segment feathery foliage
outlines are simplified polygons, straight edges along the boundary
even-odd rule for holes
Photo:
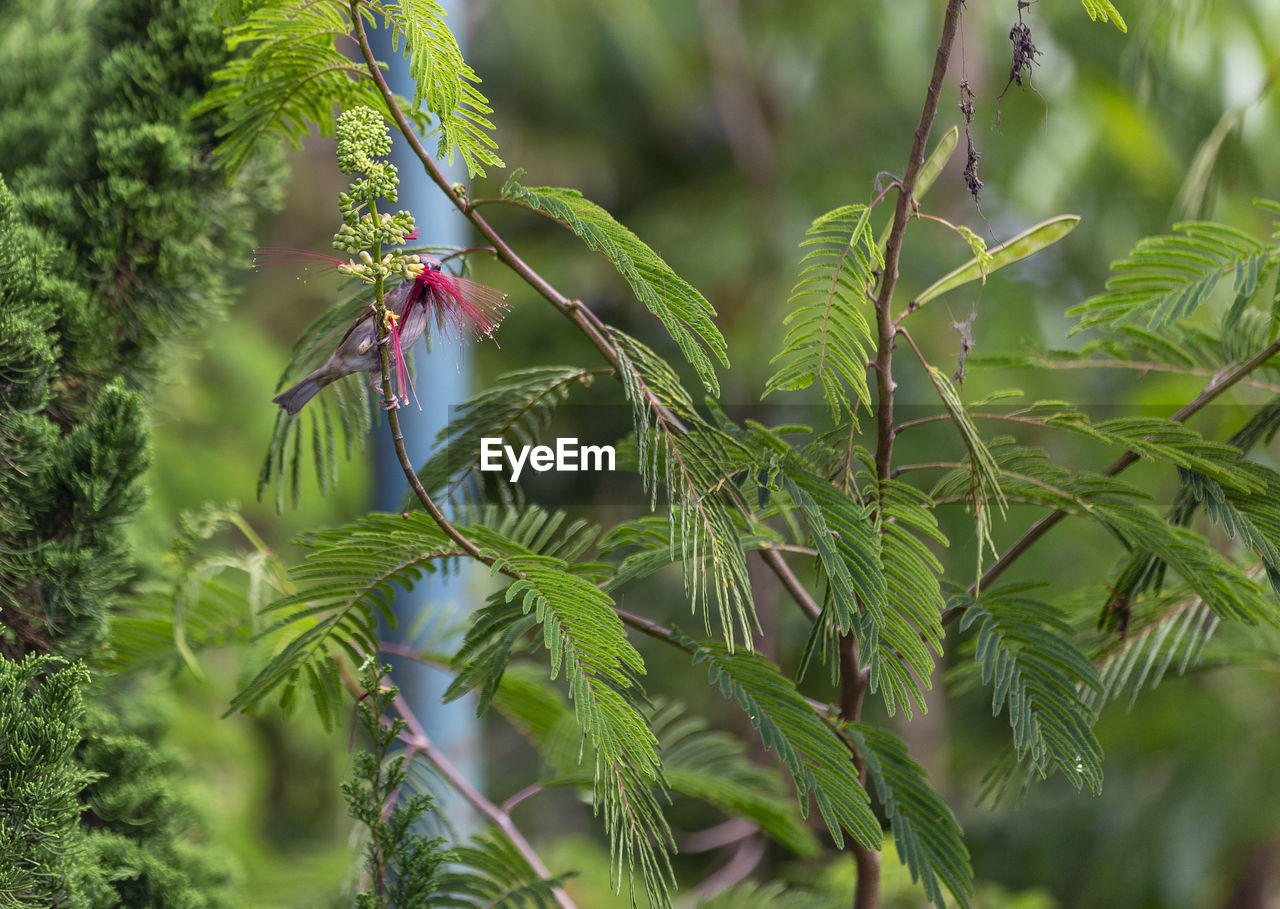
[[[1002,516],[1006,513],[1007,505],[999,480],[999,468],[948,379],[935,366],[928,369],[930,379],[966,448],[970,474],[970,483],[966,499],[974,515],[978,545],[976,576],[980,579],[982,572],[982,554],[987,546],[995,551],[995,545],[990,536],[991,522],[990,502],[994,501]]]
[[[1121,33],[1127,32],[1127,26],[1121,14],[1109,0],[1082,0],[1083,6],[1090,17],[1091,21],[1110,20]]]
[[[708,729],[706,721],[686,714],[682,704],[656,701],[650,722],[659,741],[664,772],[670,793],[704,801],[732,817],[746,818],[787,848],[803,857],[815,857],[821,852],[814,834],[796,817],[797,806],[784,789],[782,780],[774,769],[752,763],[743,742],[727,733]]]
[[[479,687],[478,714],[486,710],[504,676],[511,651],[536,622],[536,616],[525,612],[498,592],[491,596],[488,607],[476,611],[453,661],[456,674],[445,695],[446,702]],[[519,510],[501,511],[492,505],[473,513],[476,522],[467,529],[474,540],[488,550],[506,555],[541,555],[574,564],[591,545],[599,533],[599,528],[580,519],[565,524],[566,517],[563,512],[548,513],[535,506]],[[582,564],[574,566],[577,571],[594,574],[593,566]]]
[[[1157,687],[1172,667],[1180,675],[1196,664],[1206,644],[1221,625],[1221,620],[1198,596],[1164,597],[1149,605],[1135,621],[1131,622],[1125,637],[1106,647],[1097,660],[1101,688],[1083,690],[1083,700],[1095,711],[1100,710],[1107,700],[1120,697],[1128,690],[1128,707],[1132,710],[1142,689]]]
[[[874,272],[883,266],[883,258],[870,226],[870,210],[864,205],[845,205],[815,219],[800,245],[805,251],[798,280],[787,302],[796,307],[785,319],[788,330],[782,351],[770,362],[783,364],[767,382],[763,396],[778,390],[799,390],[821,381],[823,394],[836,421],[845,412],[855,417],[859,405],[870,398],[865,374],[874,346],[871,330],[863,311],[875,282]],[[854,392],[851,402],[845,386]]]
[[[291,3],[278,0],[257,5],[245,21],[228,30],[227,46],[235,52],[248,45],[252,52],[235,55],[215,76],[218,84],[198,109],[205,111],[222,110],[226,119],[217,153],[230,171],[239,171],[267,135],[276,134],[298,149],[311,127],[331,136],[333,131],[332,110],[335,103],[344,109],[365,105],[376,108],[380,100],[375,87],[335,45],[350,32],[348,6],[337,2]]]
[[[869,796],[860,782],[849,753],[833,728],[822,718],[774,664],[755,653],[730,652],[720,643],[699,642],[678,632],[675,639],[693,654],[694,664],[706,663],[709,681],[727,698],[736,702],[759,733],[766,750],[773,750],[792,774],[802,812],[806,814],[812,796],[837,846],[843,848],[845,832],[867,848],[878,848],[882,838],[880,826],[869,806]]]
[[[202,112],[222,111],[226,119],[217,153],[226,168],[238,172],[266,137],[274,135],[299,148],[311,128],[324,135],[333,135],[332,107],[350,109],[362,105],[381,110],[384,102],[368,73],[338,48],[352,36],[351,5],[335,0],[295,3],[288,0],[267,0],[229,30],[228,45],[233,51],[248,45],[250,52],[234,57],[215,77],[218,84],[197,109]],[[399,3],[360,2],[359,14],[371,24],[380,19],[393,31],[393,49],[407,55],[416,86],[413,101],[400,106],[414,114],[424,102],[439,131],[437,155],[451,159],[455,151],[460,154],[471,176],[484,176],[486,166],[503,166],[491,135],[490,106],[475,86],[479,79],[464,61],[455,39],[445,23],[445,12],[436,0],[405,0]]]
[[[565,878],[541,879],[510,841],[492,829],[473,837],[469,844],[455,846],[449,853],[453,863],[438,876],[438,883],[429,905],[448,909],[555,909],[559,904],[554,891]]]
[[[742,741],[726,733],[708,728],[705,720],[687,713],[682,703],[656,697],[645,711],[658,744],[668,793],[707,803],[729,816],[752,821],[765,833],[800,856],[815,857],[821,852],[812,831],[800,821],[795,801],[790,798],[776,770],[752,762]],[[512,664],[504,674],[492,703],[535,747],[544,761],[541,782],[546,786],[589,785],[593,777],[583,769],[583,747],[570,704],[545,676],[526,664]]]
[[[1191,316],[1228,275],[1233,275],[1232,291],[1237,300],[1251,297],[1263,276],[1274,264],[1277,249],[1263,244],[1242,230],[1210,222],[1185,222],[1174,225],[1175,234],[1141,239],[1127,258],[1112,264],[1114,275],[1107,283],[1105,292],[1066,312],[1081,317],[1076,331],[1098,326],[1121,327],[1144,317],[1150,330]]]
[[[303,452],[309,450],[322,493],[327,493],[336,481],[338,473],[338,449],[335,421],[341,431],[345,458],[350,459],[354,451],[363,449],[373,424],[373,397],[364,374],[354,374],[330,384],[333,401],[326,395],[319,395],[299,415],[278,412],[258,480],[257,493],[259,500],[274,481],[276,510],[283,513],[287,489],[293,508],[300,504]],[[369,305],[368,298],[353,295],[337,302],[308,325],[294,346],[294,353],[277,382],[276,392],[322,364],[341,336]],[[337,417],[336,422],[331,409],[336,403]]]
[[[726,342],[713,320],[716,311],[700,292],[676,273],[665,261],[630,230],[615,220],[605,209],[586,199],[576,190],[551,187],[526,187],[517,182],[521,175],[518,171],[510,177],[502,189],[503,198],[543,214],[561,224],[582,239],[588,248],[604,255],[631,287],[634,294],[662,323],[696,371],[708,393],[716,395],[720,392],[714,364],[729,366]]]
[[[467,483],[479,466],[482,438],[503,438],[513,446],[535,444],[549,424],[554,411],[576,385],[588,385],[607,368],[579,368],[564,366],[546,366],[506,373],[499,376],[487,387],[457,407],[450,421],[437,436],[435,453],[417,473],[424,487],[433,496],[466,499]],[[510,496],[509,485],[499,482],[496,494]],[[404,508],[416,507],[416,496],[406,496]]]
[[[721,630],[731,649],[735,642],[735,626],[749,647],[753,628],[758,625],[735,513],[727,498],[735,493],[725,479],[750,462],[750,452],[728,434],[702,420],[672,369],[649,348],[619,331],[612,331],[624,389],[633,409],[637,454],[641,476],[656,506],[659,482],[666,490],[669,506],[671,551],[678,552],[684,568],[685,590],[695,611],[702,611],[705,628],[710,631],[709,586],[714,594]]]
[[[307,560],[290,571],[289,582],[294,592],[271,603],[263,614],[283,614],[265,633],[274,651],[252,680],[231,700],[230,711],[250,709],[278,687],[283,707],[292,707],[300,684],[305,683],[324,722],[329,726],[340,719],[342,708],[340,665],[336,658],[345,655],[358,665],[378,650],[377,617],[394,624],[390,606],[398,585],[409,590],[424,573],[436,570],[435,560],[457,553],[457,545],[426,515],[372,514],[344,527],[306,535],[300,541],[309,551]]]
[[[863,664],[869,669],[871,691],[879,691],[891,716],[899,702],[909,718],[913,699],[924,710],[923,686],[928,687],[934,664],[929,648],[941,654],[943,634],[940,620],[945,606],[938,581],[943,566],[924,541],[930,539],[944,546],[949,544],[931,511],[932,501],[916,488],[893,479],[878,483],[880,518],[881,554],[887,587],[886,607],[880,615],[868,611],[869,620],[858,628],[858,645]],[[865,469],[860,475],[861,482],[875,489],[877,485],[868,455],[862,452]]]
[[[963,595],[954,599],[952,605],[965,609],[960,623],[961,631],[976,627],[973,656],[983,684],[992,686],[992,712],[998,716],[1007,706],[1016,757],[1043,778],[1055,766],[1078,789],[1085,785],[1096,794],[1102,783],[1102,750],[1092,730],[1097,715],[1081,691],[1101,692],[1103,686],[1091,661],[1071,643],[1071,627],[1050,607],[1025,595],[1028,585],[991,589],[975,600]]]
[[[940,907],[946,906],[942,888],[946,887],[960,906],[966,906],[973,891],[973,871],[959,822],[940,795],[926,782],[924,769],[911,758],[905,744],[889,731],[865,723],[841,724],[841,731],[853,744],[864,761],[868,777],[888,817],[900,858],[910,871],[913,882],[919,880],[930,900]]]
[[[644,675],[644,662],[626,637],[624,628],[611,608],[612,600],[591,582],[564,570],[567,563],[545,556],[510,556],[497,563],[518,576],[507,589],[502,602],[519,605],[524,613],[536,615],[550,660],[553,680],[563,669],[581,733],[595,746],[594,805],[597,813],[602,812],[613,851],[613,873],[620,888],[624,863],[633,880],[638,877],[651,900],[667,906],[674,878],[667,853],[675,846],[654,790],[665,788],[657,740],[634,701],[639,693],[638,678]]]
[[[103,664],[113,670],[135,670],[169,657],[184,664],[197,678],[205,678],[197,652],[209,645],[248,641],[257,631],[257,617],[268,599],[284,596],[289,584],[285,568],[239,513],[212,504],[200,510],[181,514],[167,560],[174,568],[171,578],[138,584],[112,625],[111,652]],[[217,533],[235,527],[253,547],[246,553],[222,551],[207,552],[206,542]]]
[[[622,620],[685,650],[745,713],[791,774],[804,814],[812,795],[836,844],[878,849],[883,837],[859,764],[883,806],[905,865],[933,902],[968,902],[973,874],[958,822],[899,739],[875,727],[824,715],[775,664],[749,651],[757,623],[745,552],[767,546],[812,552],[822,601],[799,671],[820,654],[842,683],[842,716],[857,714],[865,684],[891,715],[920,707],[944,641],[943,614],[961,612],[976,658],[968,674],[992,687],[993,714],[1010,713],[1013,773],[1063,772],[1077,789],[1101,786],[1101,750],[1091,728],[1105,697],[1188,665],[1221,619],[1274,622],[1277,612],[1261,583],[1189,526],[1198,508],[1258,557],[1280,590],[1280,475],[1244,459],[1245,441],[1213,442],[1174,419],[1122,418],[1096,422],[1065,401],[1034,404],[1016,421],[1085,437],[1179,470],[1184,488],[1173,515],[1158,515],[1137,487],[1105,474],[1052,465],[1042,450],[979,432],[990,401],[966,405],[944,373],[925,363],[945,417],[957,427],[966,457],[928,493],[896,477],[889,447],[899,427],[881,424],[876,457],[854,444],[877,343],[871,324],[871,294],[891,283],[867,205],[845,205],[815,219],[806,234],[785,337],[763,396],[818,384],[839,432],[793,447],[787,429],[735,426],[712,399],[700,413],[673,367],[646,345],[577,310],[612,347],[600,369],[544,366],[507,374],[461,407],[419,475],[430,492],[453,500],[461,512],[456,528],[418,516],[375,515],[336,531],[309,535],[307,561],[277,585],[284,594],[266,610],[281,616],[264,638],[276,651],[232,706],[246,708],[279,687],[287,704],[304,682],[330,720],[340,699],[339,666],[377,651],[377,617],[388,618],[391,595],[442,564],[472,554],[508,579],[476,613],[455,656],[448,700],[478,689],[481,712],[492,705],[529,739],[544,761],[538,785],[586,786],[611,841],[611,871],[660,906],[671,905],[674,840],[660,801],[666,795],[688,796],[750,821],[801,856],[818,853],[816,839],[796,818],[776,775],[752,765],[742,744],[642,691],[647,669]],[[461,153],[472,176],[497,163],[488,106],[435,1],[288,4],[270,0],[237,27],[230,42],[248,47],[201,110],[227,115],[221,155],[235,169],[267,133],[298,141],[310,119],[325,131],[331,103],[382,105],[367,72],[336,53],[335,40],[385,20],[417,83],[408,118],[436,124],[439,156]],[[1275,273],[1276,249],[1231,228],[1195,221],[1139,245],[1100,295],[1072,312],[1108,335],[1086,351],[1123,359],[1139,352],[1216,371],[1270,345],[1279,311],[1252,305]],[[611,528],[598,547],[614,564],[587,561],[601,529],[556,513],[471,507],[481,437],[534,443],[571,386],[614,371],[633,410],[636,460],[653,511],[663,488],[668,514],[628,520]],[[1064,510],[1105,526],[1131,554],[1114,587],[1125,613],[1119,643],[1102,640],[1100,676],[1055,608],[1011,586],[944,601],[938,504],[963,503],[973,512],[980,580],[994,520],[1010,500]],[[713,397],[728,353],[709,302],[629,229],[574,189],[522,186],[519,171],[503,185],[502,200],[547,216],[605,256],[663,326]],[[540,880],[514,843],[490,834],[454,852],[461,866],[437,875],[439,905],[552,906],[556,880]],[[974,256],[908,302],[887,343],[920,305],[1056,243],[1080,221],[1063,214],[991,249],[969,228],[957,228]],[[287,416],[278,421],[260,483],[297,489],[303,449],[309,446],[323,490],[336,472],[335,421],[323,401],[307,427]],[[686,595],[710,638],[714,611],[723,641],[700,642],[617,607],[626,585],[678,560]],[[313,366],[323,338],[355,315],[352,299],[309,328],[290,372]],[[337,391],[347,452],[370,427],[366,392]],[[953,128],[925,164],[909,200],[917,205],[959,143]],[[806,905],[807,894],[741,885],[735,900]],[[1203,314],[1229,273],[1235,280],[1220,331],[1203,327]],[[1089,15],[1127,27],[1110,0],[1082,0]],[[521,651],[545,650],[550,671],[513,663]],[[807,612],[814,607],[800,580],[773,564]],[[369,827],[386,824],[377,798],[361,803]],[[382,761],[361,765],[376,791]],[[1036,54],[1026,31],[1014,57]],[[503,489],[496,498],[513,507],[520,496]],[[496,245],[490,227],[462,206]]]
[[[1280,474],[1260,464],[1242,460],[1232,465],[1252,481],[1247,492],[1239,486],[1225,486],[1196,470],[1180,469],[1181,485],[1166,520],[1173,526],[1186,528],[1201,509],[1228,537],[1257,555],[1274,592],[1280,597]],[[1133,553],[1113,585],[1112,607],[1162,587],[1168,565],[1153,552],[1138,550]],[[1258,410],[1227,442],[1246,454],[1260,442],[1271,437],[1280,423],[1280,399]],[[1277,618],[1275,611],[1269,611],[1272,622]]]
[[[411,110],[423,104],[435,116],[439,135],[436,154],[452,163],[455,150],[460,154],[471,177],[485,176],[485,166],[506,166],[497,154],[497,144],[490,135],[495,125],[486,117],[493,112],[485,97],[476,87],[481,80],[464,60],[456,39],[446,24],[447,13],[437,0],[402,0],[380,6],[371,3],[369,7],[383,11],[393,31],[393,51],[398,49],[398,40],[403,38],[410,74],[416,83]]]
[[[880,551],[880,536],[871,505],[861,503],[825,480],[799,467],[784,466],[783,487],[808,522],[810,538],[817,552],[823,579],[828,586],[822,614],[814,624],[802,663],[802,673],[815,651],[830,665],[834,680],[839,665],[835,659],[840,635],[851,632],[860,625],[884,624],[888,592]],[[870,640],[872,635],[863,627],[860,637]]]
[[[1098,504],[1093,510],[1131,551],[1152,554],[1175,573],[1220,616],[1252,625],[1262,621],[1275,623],[1278,618],[1276,605],[1263,587],[1240,568],[1212,547],[1203,536],[1189,529],[1173,525],[1149,508],[1135,504]],[[1118,599],[1123,601],[1127,596],[1124,588],[1133,582],[1122,574]],[[1127,606],[1113,598],[1112,606],[1127,611]],[[1108,618],[1108,624],[1114,624],[1114,619]]]

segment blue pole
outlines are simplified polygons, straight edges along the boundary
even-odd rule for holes
[[[448,674],[413,660],[392,657],[393,679],[435,745],[475,784],[481,784],[480,733],[473,697],[442,705],[441,698],[451,679]],[[411,404],[398,412],[409,456],[420,467],[431,455],[438,432],[448,423],[450,406],[463,402],[471,390],[466,350],[453,349],[445,339],[438,339],[430,353],[425,334],[412,351],[420,409]],[[457,573],[430,575],[410,593],[401,592],[394,605],[398,627],[384,630],[385,639],[419,649],[425,644],[435,651],[451,651],[471,609],[478,578],[469,565]],[[431,181],[403,138],[395,133],[391,161],[396,165],[400,178],[398,207],[414,213],[420,242],[426,245],[465,247],[469,234],[466,221]],[[388,434],[375,433],[375,467],[374,508],[397,513],[408,487]],[[411,99],[415,88],[404,59],[393,53],[388,29],[371,34],[375,54],[392,65],[387,78],[394,92]],[[442,807],[461,837],[478,827],[478,818],[468,804],[450,790]],[[460,43],[464,0],[447,0],[443,4]],[[457,157],[453,166],[437,162],[451,182],[466,182],[466,169]]]

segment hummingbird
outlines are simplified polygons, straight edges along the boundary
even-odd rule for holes
[[[405,375],[401,350],[412,346],[423,333],[433,315],[441,334],[446,336],[470,334],[477,339],[490,336],[506,312],[505,294],[490,287],[445,273],[440,260],[430,256],[421,256],[425,269],[415,278],[403,282],[385,294],[384,301],[392,322],[385,340],[393,343],[395,351],[394,369]],[[371,386],[377,391],[381,362],[378,332],[374,310],[370,307],[350,326],[329,358],[317,369],[273,399],[287,414],[296,415],[321,389],[340,378],[359,372],[371,373]]]

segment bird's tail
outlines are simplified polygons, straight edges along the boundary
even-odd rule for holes
[[[278,404],[287,414],[296,415],[327,383],[320,379],[313,374],[273,398],[273,403]]]

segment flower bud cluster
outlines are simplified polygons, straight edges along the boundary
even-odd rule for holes
[[[369,213],[360,213],[358,209],[350,211],[350,218],[344,205],[344,223],[334,236],[333,247],[353,255],[362,249],[370,249],[379,243],[385,246],[398,244],[415,231],[413,215],[406,211],[400,211],[394,214],[379,212],[376,216]]]
[[[336,132],[339,166],[343,173],[368,172],[375,159],[387,156],[391,148],[390,135],[380,115],[368,106],[359,106],[341,114],[338,120]]]
[[[339,118],[337,126],[338,161],[343,173],[361,173],[363,177],[354,181],[340,196],[340,207],[343,223],[333,240],[334,247],[353,256],[350,261],[339,267],[340,272],[370,284],[394,274],[410,280],[425,269],[418,256],[388,252],[376,261],[371,251],[398,245],[415,232],[414,218],[408,211],[399,211],[393,214],[377,211],[377,204],[381,199],[394,204],[397,197],[398,174],[394,166],[380,159],[390,152],[391,142],[389,132],[380,115],[370,108],[361,106],[344,112]]]
[[[363,283],[374,284],[378,277],[385,279],[393,275],[398,275],[408,280],[420,275],[426,268],[417,254],[406,255],[401,253],[388,253],[376,262],[367,250],[361,250],[357,259],[337,266],[337,271],[345,276],[358,277]]]

